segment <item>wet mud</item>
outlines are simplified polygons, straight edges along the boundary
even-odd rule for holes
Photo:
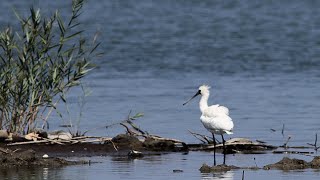
[[[25,166],[52,166],[56,167],[70,165],[83,164],[87,164],[90,162],[84,161],[69,161],[59,158],[55,157],[51,158],[52,157],[46,157],[38,156],[36,152],[34,150],[28,149],[30,150],[23,150],[11,151],[7,150],[5,151],[7,152],[1,151],[0,156],[0,167],[4,167]]]
[[[283,158],[283,159],[276,163],[267,165],[263,167],[263,169],[268,170],[272,169],[285,170],[294,170],[311,168],[315,169],[319,169],[320,167],[320,156],[316,156],[311,162],[309,162],[299,159],[293,159],[286,157]]]

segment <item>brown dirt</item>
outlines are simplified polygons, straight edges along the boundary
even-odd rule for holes
[[[128,156],[128,153],[132,152],[132,150],[140,151],[142,152],[139,157],[144,155],[148,155],[159,154],[158,150],[162,152],[171,151],[177,151],[177,149],[173,143],[164,141],[148,139],[144,142],[141,142],[138,138],[124,134],[120,134],[112,139],[112,144],[111,142],[103,143],[83,143],[63,145],[55,144],[26,144],[22,145],[8,146],[4,143],[0,143],[0,167],[13,166],[33,165],[46,166],[59,166],[76,164],[80,164],[87,163],[80,161],[76,162],[66,161],[57,157],[72,157],[95,156],[118,155],[123,155]],[[50,158],[42,158],[43,154],[47,154]]]
[[[292,159],[285,157],[280,161],[276,163],[267,165],[262,168],[266,170],[272,169],[289,170],[303,169],[310,168],[320,168],[320,157],[318,156],[317,156],[310,162],[309,163],[303,160],[299,159]]]
[[[8,153],[2,152],[0,154],[0,167],[24,166],[36,165],[37,166],[56,166],[54,167],[61,166],[79,164],[86,164],[89,162],[81,161],[68,161],[63,159],[57,158],[44,158],[37,156],[35,151],[30,149],[28,150],[18,150],[14,152],[8,150],[7,149]]]
[[[318,156],[314,157],[314,158],[309,164],[311,168],[320,168],[320,156]]]

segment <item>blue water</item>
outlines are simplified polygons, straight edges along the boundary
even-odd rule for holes
[[[79,109],[78,99],[81,94],[79,88],[71,92],[68,98],[71,122],[75,123],[79,117],[79,111],[83,111],[80,121],[80,131],[91,130],[88,135],[113,136],[124,131],[123,127],[104,128],[94,129],[125,119],[131,109],[133,113],[142,112],[146,115],[135,122],[143,129],[153,134],[180,139],[189,143],[199,142],[187,132],[191,130],[203,134],[207,133],[199,121],[200,113],[197,99],[185,107],[181,105],[196,92],[199,85],[204,83],[212,86],[211,91],[210,104],[220,104],[228,107],[235,124],[234,135],[226,137],[244,137],[262,140],[274,145],[282,145],[290,135],[289,145],[303,145],[314,142],[315,133],[319,133],[320,127],[319,79],[320,75],[320,2],[311,0],[301,1],[294,0],[268,1],[203,0],[199,1],[189,0],[174,0],[152,1],[145,0],[105,1],[88,0],[84,8],[80,20],[89,38],[98,31],[101,50],[106,54],[93,62],[98,66],[84,81],[86,87],[91,90],[91,95],[85,98],[84,109]],[[77,166],[47,170],[59,177],[74,179],[90,179],[95,176],[95,171],[99,171],[99,178],[111,177],[115,179],[126,178],[139,179],[148,178],[152,175],[153,179],[175,178],[180,179],[214,179],[213,175],[202,175],[198,170],[202,163],[206,162],[211,154],[205,153],[192,153],[188,155],[171,154],[158,157],[154,162],[147,159],[130,162],[116,161],[109,157],[101,158],[102,163],[89,166]],[[26,15],[31,3],[48,14],[59,8],[64,16],[69,16],[70,1],[30,1],[6,0],[1,2],[0,29],[17,22],[11,7]],[[319,174],[312,171],[293,173],[284,173],[280,171],[248,171],[245,176],[249,179],[289,179],[317,179]],[[69,123],[69,116],[65,114],[63,121],[54,113],[50,121],[50,130],[59,129],[59,125]],[[233,171],[223,176],[227,179],[240,179],[243,171]],[[268,158],[275,162],[282,158],[269,154],[261,160],[261,166],[269,163]],[[246,164],[245,155],[230,156],[229,163],[236,164],[236,157],[244,158],[239,164]],[[184,173],[172,173],[172,169],[183,167]],[[65,112],[65,107],[61,105],[58,110]],[[284,123],[284,135],[280,134]],[[41,174],[41,169],[34,174]]]

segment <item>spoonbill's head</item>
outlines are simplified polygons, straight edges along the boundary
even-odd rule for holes
[[[203,95],[208,95],[211,93],[209,92],[210,86],[206,85],[201,85],[203,86],[200,86],[196,94],[189,99],[188,101],[183,104],[184,105],[185,105],[189,102],[194,98],[199,95],[205,96]]]

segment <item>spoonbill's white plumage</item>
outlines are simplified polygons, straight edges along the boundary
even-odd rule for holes
[[[197,96],[200,95],[202,96],[199,103],[200,110],[202,114],[200,118],[201,121],[204,126],[208,131],[212,133],[213,137],[214,147],[216,144],[214,134],[216,134],[221,135],[223,143],[224,154],[225,152],[225,141],[223,135],[224,133],[229,134],[233,134],[233,129],[234,125],[232,120],[229,116],[229,110],[227,107],[221,106],[219,104],[208,106],[208,100],[210,93],[209,88],[210,90],[210,87],[206,85],[202,85],[201,87],[200,85],[198,92],[191,98],[185,103],[183,105],[187,104],[190,101]],[[215,152],[215,147],[214,149],[214,154]]]

